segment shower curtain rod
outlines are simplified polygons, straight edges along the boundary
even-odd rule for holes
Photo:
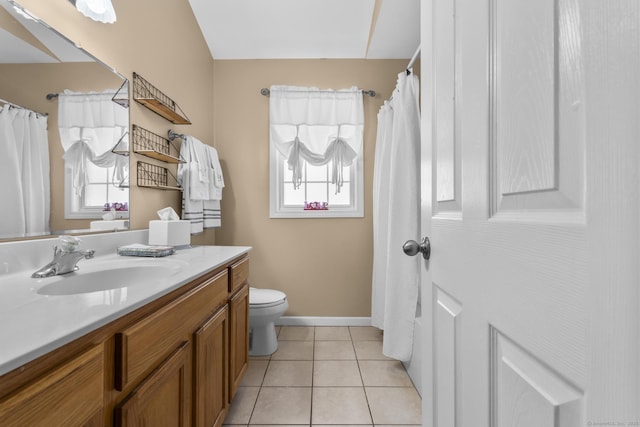
[[[48,116],[48,113],[42,113],[31,109],[0,98],[0,103],[2,103],[11,107],[22,109],[33,112],[34,113],[41,116]]]
[[[409,62],[406,68],[407,75],[409,75],[410,74],[410,70],[414,64],[416,60],[420,55],[421,51],[421,46],[420,44],[412,57]]]
[[[102,93],[97,92],[93,93],[71,93],[65,94],[63,95],[70,96],[81,96],[94,95],[92,94],[99,95],[105,95],[105,94],[109,95],[112,94],[108,92],[106,93]],[[59,93],[49,93],[46,95],[46,99],[50,101],[54,99],[59,97]]]
[[[361,90],[362,93],[367,95],[371,97],[375,97],[377,93],[373,90]],[[265,96],[269,96],[271,91],[267,88],[262,88],[260,91],[261,95]],[[320,90],[317,92],[339,92],[341,91],[324,90]],[[294,91],[297,92],[308,92],[306,91]]]

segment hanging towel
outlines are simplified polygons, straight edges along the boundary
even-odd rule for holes
[[[212,147],[207,146],[197,139],[191,136],[185,136],[179,153],[185,162],[178,167],[178,181],[183,189],[182,198],[182,219],[190,221],[191,225],[191,234],[201,233],[205,228],[221,227],[221,216],[220,201],[222,197],[222,189],[224,182],[216,150]]]
[[[391,104],[393,111],[393,125],[391,131],[391,140],[389,178],[388,217],[386,269],[383,352],[386,356],[405,361],[411,360],[413,345],[413,333],[419,290],[419,269],[421,257],[409,257],[404,254],[401,248],[408,236],[418,236],[420,231],[420,194],[419,190],[420,174],[420,143],[419,88],[418,79],[413,72],[408,76],[403,72],[398,75],[398,79]]]
[[[222,199],[222,190],[224,187],[224,180],[222,170],[217,152],[215,148],[207,146],[207,150],[209,166],[211,169],[212,177],[212,182],[213,184],[210,188],[210,200],[216,200],[218,201]]]

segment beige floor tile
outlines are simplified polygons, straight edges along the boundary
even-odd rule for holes
[[[357,425],[351,424],[312,424],[313,427],[319,427],[323,426],[328,427],[371,427],[374,425],[370,424],[355,424]],[[404,427],[406,426],[401,426]]]
[[[309,424],[311,415],[311,388],[295,387],[264,387],[260,390],[250,422],[251,425],[258,424]]]
[[[248,425],[260,388],[258,387],[239,387],[237,392],[230,406],[229,411],[225,419],[224,424],[241,424]]]
[[[270,360],[271,356],[272,355],[267,355],[263,356],[249,356],[249,360]]]
[[[280,340],[289,340],[310,341],[314,341],[314,327],[300,326],[283,326],[280,331],[278,338]]]
[[[363,385],[358,366],[357,361],[353,360],[330,361],[322,360],[318,360],[314,362],[313,379],[313,385],[321,387],[332,386],[358,386],[362,387]]]
[[[312,424],[370,424],[372,421],[363,387],[322,387],[318,388],[314,387],[313,392],[313,403]]]
[[[267,360],[258,360],[250,359],[248,364],[248,368],[244,377],[241,383],[241,386],[261,386],[262,384],[269,361]]]
[[[352,342],[350,341],[315,341],[315,349],[314,356],[315,360],[355,360],[355,354]]]
[[[384,356],[382,352],[382,341],[355,341],[353,342],[355,349],[356,355],[359,360],[394,360],[394,359]]]
[[[414,387],[401,362],[397,361],[360,361],[359,364],[364,386],[397,387]]]
[[[316,340],[330,341],[334,341],[343,340],[350,341],[351,337],[349,333],[349,327],[316,327],[315,336]]]
[[[278,345],[278,350],[271,356],[272,360],[313,360],[314,341],[280,341]]]
[[[421,399],[414,387],[366,387],[365,390],[375,425],[384,424],[407,424],[418,425],[422,422],[421,409]]]
[[[303,386],[310,387],[312,384],[313,361],[280,361],[274,360],[270,362],[264,381],[263,386]]]
[[[349,327],[350,333],[353,341],[381,341],[383,337],[382,331],[376,328],[372,327]]]

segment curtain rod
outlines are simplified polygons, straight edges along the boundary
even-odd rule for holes
[[[375,97],[377,93],[373,90],[361,90],[362,93],[367,95],[371,97]],[[262,88],[260,91],[261,95],[265,96],[269,96],[270,94],[270,89],[266,88]],[[340,91],[323,90],[319,90],[316,92],[338,92]],[[308,92],[306,91],[290,91],[293,92]]]
[[[11,107],[22,109],[29,111],[41,116],[48,116],[48,113],[42,113],[31,109],[0,98],[0,103],[5,103],[3,104],[8,105]]]
[[[406,68],[407,75],[411,74],[410,73],[410,70],[414,64],[416,60],[419,56],[421,52],[421,46],[420,44],[412,57],[409,62]]]

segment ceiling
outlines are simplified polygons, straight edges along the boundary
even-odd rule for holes
[[[329,58],[388,59],[411,58],[420,44],[420,0],[188,0],[214,59],[302,59]]]

